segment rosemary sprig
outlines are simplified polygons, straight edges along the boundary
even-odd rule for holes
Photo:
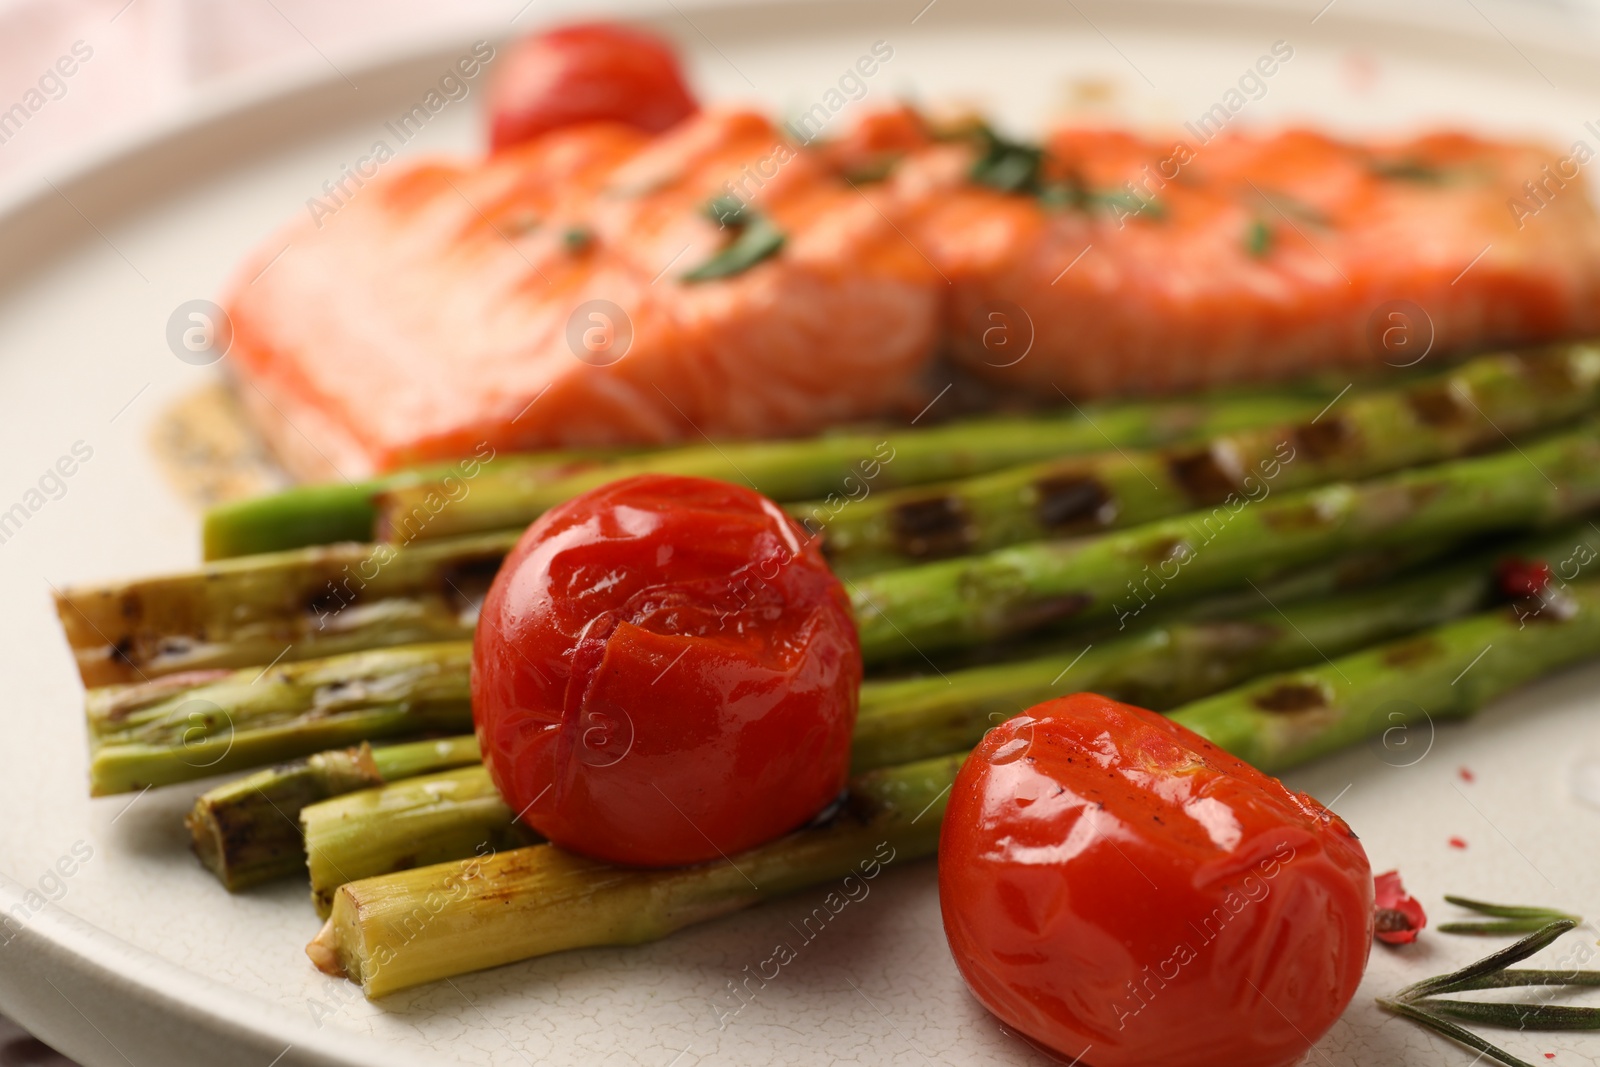
[[[1489,1027],[1544,1031],[1600,1030],[1600,1008],[1563,1005],[1445,1000],[1442,995],[1474,990],[1521,987],[1600,987],[1600,971],[1509,970],[1509,965],[1533,955],[1578,925],[1578,919],[1563,915],[1517,942],[1456,971],[1407,986],[1391,998],[1379,998],[1377,1003],[1384,1011],[1409,1019],[1509,1067],[1535,1067],[1458,1025],[1458,1021]],[[1532,914],[1549,909],[1518,908],[1447,897],[1451,902],[1491,915],[1509,911],[1522,913],[1521,918],[1507,921],[1532,921]]]
[[[1408,1002],[1386,1000],[1379,998],[1378,1003],[1381,1008],[1392,1013],[1412,1020],[1483,1055],[1509,1067],[1537,1067],[1497,1047],[1458,1025]]]
[[[1395,995],[1396,999],[1412,1001],[1425,997],[1460,991],[1467,987],[1461,984],[1500,971],[1538,952],[1578,925],[1570,918],[1551,922],[1537,931],[1509,946],[1451,973],[1422,981],[1405,988]]]
[[[1436,929],[1442,933],[1482,936],[1493,936],[1523,934],[1539,930],[1546,924],[1553,920],[1556,916],[1548,916],[1538,919],[1530,919],[1495,921],[1458,921],[1439,924]]]
[[[844,174],[845,179],[852,184],[869,184],[884,181],[892,174],[903,158],[903,153],[885,153],[857,167],[847,170]]]
[[[742,273],[778,252],[786,242],[786,235],[763,214],[753,209],[735,197],[721,196],[706,204],[705,213],[720,226],[733,231],[733,239],[705,262],[682,276],[683,281],[692,283],[722,278]]]
[[[1042,147],[1002,137],[987,125],[979,123],[971,131],[984,148],[969,170],[969,176],[974,182],[1009,193],[1040,194],[1045,151]]]
[[[562,241],[567,253],[574,255],[580,255],[588,251],[594,243],[595,239],[594,231],[585,226],[579,225],[574,225],[567,228],[562,235]]]
[[[1444,170],[1430,164],[1411,159],[1393,160],[1375,160],[1369,164],[1371,173],[1376,177],[1393,180],[1407,181],[1425,184],[1443,184],[1447,176]]]
[[[1247,251],[1252,258],[1260,259],[1265,257],[1271,249],[1273,241],[1273,233],[1269,224],[1258,218],[1252,222],[1247,231],[1246,240]]]
[[[1447,894],[1445,900],[1454,905],[1489,916],[1498,921],[1456,921],[1442,924],[1436,928],[1441,932],[1485,936],[1534,932],[1555,921],[1566,920],[1581,922],[1581,917],[1545,907],[1500,905]]]
[[[1509,969],[1481,976],[1471,980],[1457,983],[1452,992],[1465,992],[1492,989],[1552,986],[1600,987],[1600,971]]]
[[[1086,207],[1103,207],[1114,211],[1119,210],[1130,216],[1143,214],[1152,219],[1161,219],[1165,217],[1165,209],[1161,202],[1153,197],[1144,197],[1132,192],[1116,191],[1091,191],[1081,194],[1081,204]]]
[[[1430,1000],[1427,1009],[1437,1015],[1462,1022],[1507,1029],[1553,1031],[1600,1029],[1600,1009],[1564,1005],[1497,1003],[1468,1001]]]
[[[1098,210],[1159,220],[1165,217],[1165,208],[1154,196],[1141,196],[1132,190],[1088,189],[1079,178],[1071,177],[1065,180],[1046,180],[1045,168],[1049,153],[1041,146],[1003,137],[985,124],[979,123],[963,131],[963,135],[977,140],[980,150],[969,171],[969,178],[975,183],[1007,193],[1033,196],[1046,207],[1093,211]]]
[[[741,228],[750,220],[747,206],[740,197],[733,195],[720,195],[708,201],[703,210],[705,215],[721,227]]]

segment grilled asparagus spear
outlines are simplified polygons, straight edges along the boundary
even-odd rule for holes
[[[477,857],[347,884],[336,893],[331,919],[306,951],[321,970],[360,982],[370,998],[472,970],[581,946],[639,943],[776,896],[835,879],[876,877],[886,864],[906,862],[935,852],[945,799],[962,758],[956,755],[871,773],[853,779],[846,804],[832,820],[738,855],[732,862],[673,869],[622,868],[580,857],[546,844],[493,853],[485,847]]]
[[[209,564],[199,570],[162,577],[64,590],[56,595],[57,612],[86,687],[150,680],[166,674],[304,660],[379,647],[470,637],[480,600],[518,534],[496,533],[402,549],[388,545],[351,544],[299,550]]]
[[[789,505],[790,513],[823,532],[825,550],[836,571],[856,575],[1021,543],[1128,527],[1224,502],[1230,493],[1244,499],[1273,472],[1272,487],[1277,493],[1340,480],[1359,479],[1500,447],[1503,434],[1519,435],[1550,429],[1600,406],[1600,346],[1573,344],[1529,352],[1483,356],[1450,371],[1400,387],[1355,394],[1306,423],[1243,428],[1197,443],[1151,451],[1120,451],[1027,464],[955,482],[876,493],[832,515],[826,502]]]
[[[1468,715],[1492,699],[1524,683],[1600,653],[1600,580],[1590,578],[1530,599],[1319,665],[1263,678],[1224,693],[1189,704],[1175,712],[1172,718],[1262,769],[1276,773],[1370,737],[1390,734],[1397,746],[1410,727]],[[1395,759],[1409,759],[1411,750],[1395,748]]]
[[[428,732],[457,732],[472,729],[468,698],[469,642],[459,641],[373,650],[255,670],[197,672],[93,690],[86,696],[91,742],[91,786],[96,795],[165,784],[316,753],[329,744],[350,744],[364,737],[391,739]],[[1449,543],[1434,543],[1395,552],[1359,553],[1308,569],[1257,590],[1245,588],[1197,604],[1175,605],[1185,619],[1224,619],[1260,610],[1263,594],[1273,603],[1284,604],[1385,581],[1447,549]],[[969,687],[944,687],[940,677],[936,692],[918,698],[932,715],[953,713]],[[870,705],[875,683],[868,681],[863,697]],[[1031,680],[1038,670],[1005,677]],[[1048,667],[1051,678],[1060,667]]]
[[[549,507],[606,482],[641,473],[673,473],[719,479],[750,486],[780,502],[832,496],[826,505],[832,509],[873,490],[945,480],[1044,458],[1121,447],[1144,447],[1209,436],[1241,427],[1307,417],[1327,403],[1333,391],[1310,386],[1263,393],[1201,396],[1178,400],[1124,403],[1043,416],[984,417],[939,425],[832,434],[806,440],[710,444],[638,456],[581,471],[554,481],[519,466],[487,467],[462,499],[420,523],[430,493],[436,497],[446,489],[442,482],[421,481],[381,492],[375,499],[379,517],[374,536],[389,540],[431,539],[510,527],[524,527]]]
[[[470,643],[465,641],[372,651],[260,669],[169,676],[150,683],[93,690],[86,697],[90,734],[90,783],[93,796],[135,790],[306,756],[331,747],[432,732],[457,733],[471,729],[469,694]]]
[[[204,559],[215,560],[324,544],[373,541],[378,514],[376,499],[383,492],[421,483],[435,485],[442,493],[441,499],[453,500],[466,490],[489,462],[503,469],[513,468],[524,478],[554,480],[600,464],[622,453],[597,450],[570,450],[557,453],[533,453],[498,456],[480,449],[478,454],[456,462],[406,470],[364,481],[305,485],[254,498],[217,505],[206,512],[202,533]]]
[[[1592,421],[1516,450],[1409,470],[1381,478],[1250,499],[1093,538],[1026,544],[982,555],[890,571],[848,583],[866,661],[875,663],[1008,639],[1046,625],[1110,619],[1126,626],[1152,603],[1192,597],[1243,584],[1360,547],[1396,546],[1557,522],[1600,504],[1600,421]]]
[[[1556,567],[1580,550],[1600,559],[1600,534],[1584,525],[1501,550],[1492,550],[1374,588],[1293,604],[1264,605],[1254,613],[1232,618],[1184,620],[1094,642],[1078,642],[1050,656],[915,679],[865,683],[853,740],[852,768],[857,773],[971,748],[991,726],[1040,702],[1072,691],[1089,690],[1164,711],[1252,678],[1325,660],[1474,613],[1499,599],[1495,564],[1508,554]],[[314,900],[323,915],[340,883],[415,866],[419,852],[440,860],[469,856],[476,844],[500,841],[514,814],[497,796],[485,770],[473,767],[312,805],[306,809],[306,841]]]
[[[467,636],[475,619],[475,603],[516,536],[502,532],[409,546],[346,544],[223,561],[189,574],[67,590],[55,604],[86,685],[106,685],[176,672],[317,657],[365,648]],[[981,555],[950,569],[907,568],[882,576],[888,616],[899,622],[898,614],[973,614],[976,627],[954,643],[1000,636],[1073,613],[1076,605],[1106,614],[1108,603],[1084,604],[1082,598],[1106,596],[1105,587],[1078,588],[1056,564],[1067,548],[1057,545]],[[1134,582],[1161,582],[1140,569],[1175,568],[1200,539],[1239,545],[1262,536],[1218,536],[1225,525],[1254,525],[1262,509],[1281,507],[1286,496],[1277,484],[1299,462],[1311,462],[1313,446],[1304,440],[1241,492],[1210,509],[1100,537],[1107,554],[1120,555],[1123,574],[1099,567],[1114,590]],[[1315,548],[1314,529],[1281,538],[1288,567],[1359,543],[1363,522],[1342,523],[1337,514],[1320,524],[1323,534],[1348,524],[1350,537],[1330,537],[1330,549]],[[859,589],[869,656],[910,653],[905,643],[879,631],[893,629],[875,610],[878,576]],[[1486,478],[1521,478],[1527,470],[1514,462],[1486,471],[1445,463],[1418,478],[1442,478],[1457,502]],[[1276,565],[1264,552],[1262,566],[1222,572],[1221,583],[1261,576]],[[1384,532],[1402,543],[1441,537],[1426,525],[1422,533]],[[1506,490],[1515,501],[1506,511],[1506,526],[1529,521],[1516,516],[1529,502]],[[1329,496],[1309,505],[1341,509]],[[1356,501],[1347,510],[1382,510]],[[1234,513],[1248,505],[1250,514],[1234,523]],[[1492,513],[1466,528],[1480,531]],[[1207,557],[1221,558],[1221,550],[1208,548]]]
[[[303,835],[298,820],[305,806],[334,796],[448,768],[477,764],[481,758],[475,736],[467,736],[376,747],[367,744],[322,752],[234,780],[200,795],[185,820],[196,854],[231,892],[305,870]]]
[[[548,843],[352,882],[335,892],[330,918],[306,951],[326,973],[347,975],[373,997],[453,975],[574,948],[644,942],[778,895],[868,870],[868,861],[905,860],[934,853],[938,839],[935,826],[962,757],[952,756],[871,772],[852,782],[852,807],[823,828],[809,828],[718,863],[667,870],[626,869],[572,855]],[[1179,709],[1173,718],[1237,754],[1277,770],[1425,716],[1462,716],[1523,683],[1600,652],[1600,579],[1565,584],[1534,603],[1506,606],[1308,670],[1267,678]]]

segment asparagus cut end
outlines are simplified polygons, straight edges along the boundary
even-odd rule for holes
[[[964,753],[875,771],[852,780],[848,802],[827,822],[805,828],[722,861],[680,868],[627,868],[574,854],[550,844],[533,845],[346,883],[333,893],[330,920],[306,951],[326,972],[345,974],[371,998],[471,971],[584,947],[631,945],[663,938],[679,930],[788,893],[849,875],[870,880],[891,862],[914,860],[935,853],[945,804]]]
[[[201,805],[197,800],[196,808],[184,816],[184,824],[191,836],[191,847],[202,865],[213,873],[229,892],[237,888],[230,877],[221,830],[209,809]]]
[[[328,796],[379,784],[384,780],[369,744],[364,743],[351,748],[334,750],[279,765],[224,784],[199,795],[184,819],[196,857],[232,892],[304,870],[301,835],[296,816],[305,805]]]
[[[305,950],[313,965],[321,972],[331,977],[338,978],[350,977],[345,968],[339,952],[340,939],[333,929],[333,920],[329,919],[314,938],[307,945]]]

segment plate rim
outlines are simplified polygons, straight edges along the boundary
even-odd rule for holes
[[[193,972],[53,903],[34,913],[0,945],[0,1011],[52,1046],[89,1067],[120,1062],[106,1054],[102,1041],[126,1061],[125,1047],[144,1053],[130,1062],[220,1062],[225,1057],[252,1056],[251,1062],[322,1067],[367,1067],[373,1044],[359,1034],[318,1026],[285,1007]],[[189,138],[203,137],[218,124],[294,108],[341,85],[344,77],[314,58],[227,80],[127,132],[97,139],[77,152],[47,158],[43,166],[25,168],[0,186],[0,236],[39,213],[60,191],[114,178],[118,168]],[[467,18],[446,33],[436,28],[388,42],[344,64],[349,73],[368,78],[426,63],[479,36],[497,42],[580,12],[583,16],[649,20],[728,10],[780,18],[786,9],[818,17],[818,6],[795,0],[619,0],[601,5],[555,0],[526,22]],[[1475,32],[1439,22],[1442,1],[1392,11],[1380,0],[1335,0],[1325,10],[1328,24],[1346,33],[1366,29],[1424,29],[1473,43],[1506,43],[1589,64],[1598,35],[1572,33],[1577,15],[1548,7],[1528,20],[1529,9],[1500,0],[1478,0],[1493,12],[1518,12],[1516,25],[1489,24]],[[1078,0],[1074,7],[1127,20],[1139,13],[1210,11],[1242,18],[1306,13],[1307,4],[1278,0]],[[9,915],[31,891],[9,874],[0,870],[0,912]],[[385,1063],[405,1066],[429,1061],[388,1041],[379,1046]],[[122,1040],[114,1041],[77,1005],[85,996],[92,1000]],[[69,1011],[49,1007],[52,999],[68,1001]],[[292,145],[311,134],[284,139]],[[0,289],[9,287],[0,269]],[[834,0],[827,7],[853,6]]]

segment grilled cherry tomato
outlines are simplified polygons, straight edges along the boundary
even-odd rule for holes
[[[699,108],[686,86],[675,53],[659,38],[612,23],[575,24],[521,40],[502,61],[489,95],[492,150],[498,151],[560,127],[596,121],[617,121],[654,133],[667,129]]]
[[[474,644],[471,703],[486,763],[502,796],[530,827],[569,849],[617,862],[656,866],[701,862],[767,841],[808,821],[840,793],[845,782],[862,670],[859,644],[847,597],[815,545],[773,502],[745,488],[703,479],[648,475],[613,482],[552,509],[531,526],[505,561],[484,602]]]
[[[1373,878],[1362,846],[1338,816],[1161,716],[1087,693],[1049,701],[991,731],[963,767],[952,790],[939,850],[940,898],[948,939],[960,971],[977,998],[1008,1025],[1066,1057],[1099,1067],[1277,1067],[1297,1062],[1338,1017],[1357,990],[1372,941]]]

